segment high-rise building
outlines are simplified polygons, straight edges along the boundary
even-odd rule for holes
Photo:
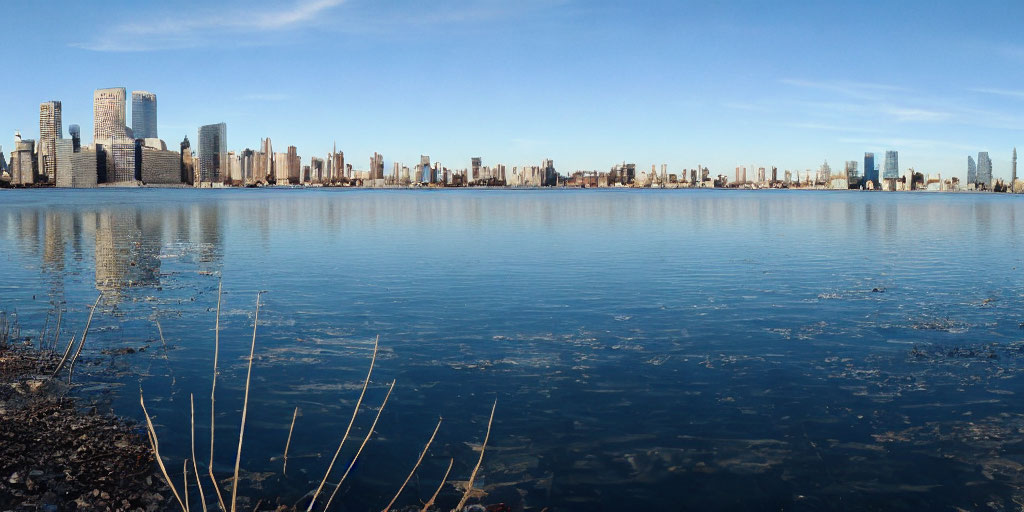
[[[36,145],[34,140],[30,139],[22,139],[20,133],[16,131],[14,142],[14,149],[11,154],[11,159],[9,170],[12,185],[34,185],[37,172],[36,161]]]
[[[194,162],[192,158],[192,152],[188,138],[186,135],[180,145],[180,162],[181,182],[190,185],[194,184],[195,173]]]
[[[433,182],[432,180],[430,165],[430,157],[427,155],[421,155],[419,167],[418,169],[421,173],[421,178],[422,182],[427,183]]]
[[[157,100],[155,94],[145,91],[132,91],[132,129],[135,138],[145,139],[146,138],[158,138],[157,131]]]
[[[69,127],[69,134],[73,143],[73,148],[74,152],[79,152],[81,148],[81,133],[79,125],[75,124],[71,124]]]
[[[370,161],[369,179],[371,180],[384,179],[384,171],[383,156],[375,152]]]
[[[98,153],[103,152],[98,159],[98,173],[104,182],[117,183],[130,183],[136,180],[135,151],[134,134],[125,124],[126,93],[124,88],[108,88],[94,90],[94,144]]]
[[[209,125],[200,126],[198,134],[198,141],[199,149],[198,153],[197,180],[201,182],[212,183],[221,183],[227,176],[227,136],[225,122]]]
[[[57,172],[57,140],[62,138],[61,101],[50,101],[40,104],[40,137],[37,156],[41,183],[55,183]]]
[[[888,179],[899,179],[898,152],[893,150],[889,150],[885,152],[885,166],[883,172],[883,178]]]
[[[978,166],[977,173],[977,183],[983,185],[987,190],[991,190],[993,182],[992,173],[992,163],[987,152],[979,152],[977,162]]]
[[[135,139],[125,123],[126,119],[125,111],[126,101],[126,92],[123,87],[119,88],[95,89],[94,94],[94,142],[103,139]]]
[[[472,157],[471,162],[472,172],[471,179],[475,181],[480,178],[480,172],[482,165],[482,157]]]
[[[866,152],[864,155],[864,174],[865,182],[870,182],[875,187],[877,187],[879,183],[879,178],[874,161],[874,153],[870,152]]]
[[[977,179],[977,166],[973,157],[968,155],[967,168],[967,180],[966,182],[968,185],[976,183]]]
[[[1017,154],[1015,146],[1012,155],[1012,170],[1010,188],[1010,193],[1016,193],[1017,169]]]

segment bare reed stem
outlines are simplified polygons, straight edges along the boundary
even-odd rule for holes
[[[53,372],[52,377],[56,377],[62,367],[70,352],[76,340],[76,335],[73,335],[68,345],[60,362],[57,367]]]
[[[425,446],[414,466],[407,477],[398,490],[393,498],[383,510],[383,512],[389,512],[391,507],[395,503],[406,486],[418,468],[426,454],[431,444],[434,440],[444,418],[440,418],[431,436]]]
[[[183,472],[184,486],[183,490],[186,512],[190,512],[189,500],[188,481],[189,481],[187,472],[189,459],[188,461],[187,457],[183,462]]]
[[[373,371],[379,343],[379,334],[375,340],[374,348],[368,373],[364,381],[361,392],[358,398],[348,425],[345,432],[321,482],[315,491],[306,512],[312,511],[318,497],[326,483],[329,476],[355,421],[357,415]]]
[[[286,475],[287,463],[287,456],[290,445],[290,441],[292,437],[293,430],[299,409],[300,408],[296,407],[293,414],[293,418],[291,424],[283,456],[284,461],[283,464],[283,475],[287,476]]]
[[[429,499],[421,510],[421,512],[428,512],[428,510],[433,504],[442,489],[453,466],[454,459],[452,458],[447,469],[445,474],[442,479],[437,489],[430,499]]]
[[[155,429],[146,409],[141,388],[140,389],[140,404],[143,410],[154,455],[161,471],[167,483],[182,509],[186,511],[186,507],[168,474],[159,452],[159,444]]]
[[[477,464],[472,472],[463,496],[454,510],[459,511],[461,510],[469,498],[472,491],[474,482],[483,459],[486,447],[488,442],[497,402],[496,398],[490,415],[490,416],[484,441],[481,447],[480,455]]]
[[[69,384],[71,381],[74,366],[80,354],[86,340],[93,315],[98,306],[98,303],[102,295],[97,297],[91,310],[84,330],[82,339],[80,341],[75,354],[71,360],[69,367]]]
[[[54,336],[54,340],[50,348],[50,352],[54,351],[58,345],[59,340],[61,323],[62,319],[62,310],[58,303],[58,314],[56,330]]]
[[[213,470],[215,414],[215,391],[218,372],[219,342],[219,321],[221,305],[222,279],[218,286],[218,295],[215,325],[215,348],[213,370],[213,376],[210,399],[211,399],[210,436],[210,453],[208,469],[209,475],[213,483],[215,491],[217,495],[218,501],[223,512],[228,512],[220,490],[219,485],[214,475]]]
[[[204,491],[202,485],[199,471],[197,465],[195,454],[195,425],[194,402],[194,395],[190,393],[191,445],[192,460],[195,473],[195,477],[200,495],[203,511],[207,512],[207,508],[206,504]]]
[[[393,380],[382,404],[375,417],[375,418],[354,457],[332,493],[324,509],[325,511],[328,510],[335,496],[346,478],[355,465],[363,449],[372,435],[383,410],[387,403],[396,381]]]
[[[260,291],[257,295],[253,334],[248,364],[247,376],[243,402],[239,439],[234,470],[234,474],[231,499],[231,512],[236,512],[237,489],[244,433],[247,414],[247,405],[250,389],[252,362],[253,360],[260,304]]]

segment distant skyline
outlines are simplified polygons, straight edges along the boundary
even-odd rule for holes
[[[606,170],[616,162],[635,162],[639,170],[666,163],[674,170],[704,165],[723,175],[742,164],[796,170],[817,169],[826,158],[834,169],[869,152],[899,151],[900,168],[966,178],[968,156],[989,152],[995,178],[1009,179],[1012,148],[1024,143],[1024,6],[1021,2],[932,3],[690,2],[517,1],[375,2],[364,0],[230,1],[215,6],[189,0],[150,5],[121,1],[98,4],[75,2],[13,3],[0,6],[8,23],[3,36],[8,80],[0,82],[0,145],[9,153],[15,129],[38,140],[40,103],[61,101],[64,137],[72,123],[93,134],[92,91],[108,87],[152,91],[159,100],[159,135],[174,149],[185,135],[194,141],[199,126],[227,122],[229,149],[259,148],[260,137],[272,137],[275,146],[295,145],[304,160],[326,154],[335,142],[357,169],[366,167],[373,152],[383,153],[386,170],[396,160],[412,167],[423,153],[450,168],[469,168],[471,156],[484,156],[484,164],[535,165],[550,157],[563,175],[577,169]]]

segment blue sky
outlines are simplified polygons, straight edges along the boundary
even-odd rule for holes
[[[901,168],[964,176],[967,156],[989,150],[997,177],[1009,177],[1010,149],[1024,142],[1024,2],[711,2],[657,1],[619,2],[556,0],[478,1],[260,0],[216,3],[192,0],[159,2],[5,2],[4,60],[10,80],[0,81],[0,142],[9,152],[13,130],[38,137],[38,103],[52,99],[62,100],[64,125],[79,123],[88,144],[92,131],[92,91],[117,85],[158,94],[160,136],[174,147],[202,124],[226,121],[231,149],[257,148],[261,137],[271,136],[276,150],[295,144],[303,158],[326,154],[335,140],[353,166],[364,169],[373,151],[410,165],[423,153],[451,168],[468,167],[470,156],[484,156],[484,164],[535,165],[550,157],[563,175],[577,169],[605,169],[619,161],[636,162],[641,169],[667,162],[673,170],[703,164],[728,175],[736,165],[775,165],[782,169],[814,169],[826,158],[834,168],[869,151],[899,150]]]

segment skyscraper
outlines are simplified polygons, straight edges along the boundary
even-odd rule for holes
[[[480,172],[482,164],[482,157],[472,157],[471,162],[472,172],[471,179],[474,181],[480,178]]]
[[[864,155],[864,175],[865,183],[869,181],[876,187],[879,185],[879,177],[874,162],[874,153],[866,152]]]
[[[61,101],[50,101],[40,104],[40,139],[38,149],[38,163],[41,182],[56,183],[57,165],[57,140],[62,138]]]
[[[899,179],[898,158],[898,152],[896,151],[890,150],[885,152],[885,165],[883,173],[883,178],[888,179]]]
[[[122,88],[96,89],[94,93],[94,142],[103,139],[135,139],[125,123],[126,90]]]
[[[967,168],[967,179],[966,184],[969,185],[976,183],[977,179],[977,166],[973,157],[968,155]]]
[[[1012,171],[1010,187],[1010,192],[1014,194],[1016,190],[1017,172],[1017,156],[1016,149],[1014,146],[1012,157]]]
[[[977,174],[977,183],[984,185],[985,189],[990,190],[992,189],[992,163],[987,152],[979,152],[977,161],[978,165]]]
[[[431,173],[430,162],[430,157],[427,155],[421,155],[419,169],[422,173],[421,178],[422,182],[426,183],[430,183],[434,181]]]
[[[157,131],[157,100],[155,94],[145,91],[132,91],[132,129],[135,138],[158,138]]]
[[[227,164],[227,139],[225,122],[211,125],[200,126],[198,134],[198,163],[196,172],[198,181],[212,183],[221,183],[226,176]]]

